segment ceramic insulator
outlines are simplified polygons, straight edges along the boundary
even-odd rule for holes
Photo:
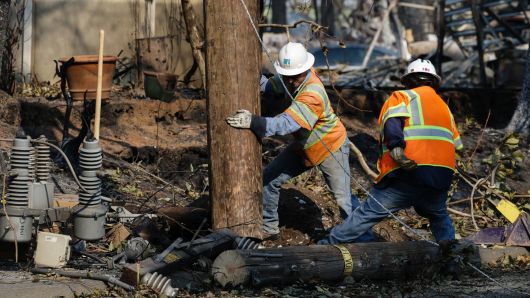
[[[11,171],[17,174],[9,183],[7,195],[7,205],[13,206],[28,207],[29,183],[33,181],[29,176],[30,160],[31,152],[32,150],[29,139],[23,138],[17,138],[13,141],[13,145],[11,149],[10,162]]]
[[[243,237],[236,237],[234,241],[235,241],[235,248],[238,249],[256,249],[260,248],[260,245],[256,242],[249,238]]]
[[[175,297],[178,289],[171,287],[171,281],[169,278],[162,275],[158,273],[154,272],[155,273],[146,273],[142,278],[142,283],[145,284],[154,290],[161,294],[163,294],[169,297]]]
[[[97,176],[97,171],[99,171],[102,165],[102,152],[98,140],[89,141],[85,140],[80,150],[79,163],[81,170],[81,174],[79,178],[81,184],[87,191],[80,190],[79,199],[79,204],[87,206],[95,206],[101,204],[101,181]]]
[[[46,182],[50,177],[51,160],[50,159],[50,148],[47,144],[37,143],[36,148],[36,177],[37,181],[42,182]],[[47,138],[41,135],[38,139],[40,141],[47,142]]]
[[[33,180],[34,182],[36,175],[36,152],[34,147],[31,147],[29,161],[28,176],[32,182]]]

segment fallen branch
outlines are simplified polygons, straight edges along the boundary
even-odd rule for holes
[[[449,207],[447,207],[448,212],[454,213],[454,214],[466,217],[471,217],[471,215],[467,213],[459,211]],[[479,216],[475,215],[476,218],[478,218],[482,219],[486,221],[490,221],[489,220],[487,217]]]
[[[352,150],[355,154],[361,166],[367,175],[374,179],[377,178],[378,175],[373,171],[370,168],[367,164],[361,151],[350,141],[349,144],[350,150]]]
[[[480,229],[477,224],[475,220],[474,211],[474,207],[473,200],[475,192],[476,191],[478,186],[487,181],[483,178],[480,179],[479,178],[473,187],[473,188],[469,198],[470,200],[470,213],[472,221],[473,224],[476,231],[480,231]]]
[[[34,274],[54,274],[62,276],[70,277],[75,278],[82,278],[89,279],[98,280],[110,283],[121,287],[129,291],[133,291],[135,288],[131,285],[121,281],[115,277],[103,274],[98,274],[93,272],[83,271],[75,271],[57,270],[41,268],[34,268],[30,270]]]

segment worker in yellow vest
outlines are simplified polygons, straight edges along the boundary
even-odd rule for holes
[[[262,80],[262,111],[266,117],[255,115],[246,110],[241,110],[226,119],[228,124],[235,128],[250,129],[260,138],[276,135],[293,134],[296,140],[283,151],[263,170],[263,229],[267,239],[276,239],[279,235],[278,203],[281,185],[291,178],[295,177],[316,166],[320,169],[331,192],[337,201],[342,217],[346,218],[352,211],[352,203],[356,208],[359,204],[356,198],[351,196],[349,157],[349,143],[344,125],[333,111],[328,96],[320,79],[312,68],[315,58],[302,44],[290,42],[281,48],[278,60],[274,66],[279,75],[267,80]],[[372,239],[372,235],[368,233],[359,241],[368,241]]]
[[[331,244],[352,242],[378,222],[389,215],[388,211],[395,212],[412,206],[418,214],[428,219],[436,241],[455,239],[455,231],[447,212],[446,199],[455,169],[455,150],[460,150],[463,146],[450,109],[435,91],[441,81],[430,61],[421,58],[410,63],[401,81],[408,90],[394,91],[382,107],[378,121],[380,150],[380,156],[377,163],[379,174],[376,180],[376,184],[365,201],[341,224],[334,227],[328,236],[317,243],[322,244]]]

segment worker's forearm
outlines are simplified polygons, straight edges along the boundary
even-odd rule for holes
[[[253,116],[251,124],[251,128],[258,137],[266,137],[274,135],[286,135],[294,132],[300,129],[300,126],[292,117],[285,113],[282,113],[275,117],[267,117]]]

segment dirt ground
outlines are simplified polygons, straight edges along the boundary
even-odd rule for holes
[[[165,206],[191,206],[207,207],[208,189],[208,158],[206,130],[206,103],[200,91],[182,91],[179,98],[169,103],[143,98],[136,92],[115,93],[102,107],[101,139],[104,156],[103,194],[134,212],[146,212]],[[516,148],[506,146],[507,137],[500,127],[510,119],[505,112],[515,102],[513,94],[502,96],[509,104],[502,105],[496,94],[483,95],[450,92],[442,94],[447,98],[454,113],[466,148],[461,157],[463,166],[474,178],[487,177],[496,164],[501,164],[496,181],[500,189],[509,194],[530,195],[530,149],[528,137],[518,135]],[[383,282],[346,280],[336,285],[300,284],[285,288],[245,289],[222,290],[195,279],[182,294],[200,297],[231,296],[295,297],[405,296],[410,297],[441,296],[520,296],[530,288],[530,272],[528,264],[520,264],[510,261],[505,266],[506,270],[487,270],[502,286],[476,274],[466,275],[459,282],[440,278],[424,280]],[[279,206],[281,237],[278,241],[264,243],[269,247],[312,244],[340,220],[337,206],[327,190],[318,170],[312,170],[290,181],[282,191]],[[35,138],[42,134],[54,142],[60,142],[62,135],[62,126],[65,104],[63,100],[28,97],[12,98],[4,94],[0,99],[0,138],[12,138],[18,125],[22,126],[27,134]],[[347,128],[350,140],[362,151],[369,165],[374,169],[377,158],[376,119],[381,104],[389,93],[379,92],[367,94],[357,91],[343,91],[343,101],[334,96],[333,105]],[[416,236],[405,230],[395,220],[385,220],[374,228],[379,241],[417,240]],[[366,196],[362,189],[370,189],[372,182],[361,169],[356,159],[351,155],[352,188],[361,200]],[[476,206],[481,213],[480,226],[500,226],[507,222],[486,202],[478,202]],[[277,155],[290,139],[284,137],[265,139],[263,147],[263,160],[264,166]],[[77,187],[67,172],[57,166],[53,170],[53,178],[59,192],[74,193]],[[423,234],[429,236],[427,221],[418,217],[412,209],[399,212],[400,218]],[[474,232],[469,217],[452,214],[459,237],[464,237]],[[456,201],[468,197],[472,187],[459,180],[453,185],[450,201]],[[73,128],[70,134],[77,135],[81,125],[81,102],[76,102],[72,118]],[[530,208],[528,197],[513,197],[514,203],[524,208]],[[469,202],[452,206],[465,214],[469,211]],[[354,109],[351,104],[367,111],[362,112]],[[8,148],[9,144],[2,141],[1,148]],[[515,291],[507,293],[506,287]],[[483,129],[487,118],[488,127]]]

